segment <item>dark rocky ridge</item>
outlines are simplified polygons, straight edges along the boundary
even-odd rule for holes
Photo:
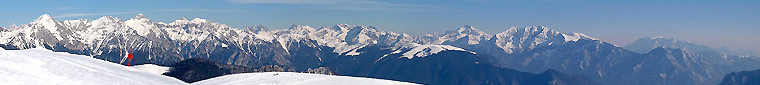
[[[186,59],[175,64],[169,66],[170,70],[166,73],[162,74],[169,76],[174,77],[183,81],[190,83],[215,77],[231,74],[241,73],[264,72],[296,72],[291,70],[285,70],[281,67],[277,65],[267,65],[256,68],[226,64],[222,64],[203,58],[194,58],[190,59]],[[329,69],[325,67],[320,67],[318,72],[310,72],[314,70],[303,71],[309,73],[332,75],[336,74]]]
[[[750,71],[746,71],[734,72],[728,74],[724,77],[722,82],[718,85],[760,85],[760,69],[757,70]]]

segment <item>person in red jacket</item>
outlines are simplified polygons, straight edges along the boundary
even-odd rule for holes
[[[128,53],[128,58],[129,60],[127,66],[130,66],[131,62],[132,57],[133,59],[133,54],[132,53]]]

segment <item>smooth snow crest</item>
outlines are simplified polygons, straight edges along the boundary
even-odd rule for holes
[[[418,85],[418,84],[396,81],[387,80],[379,79],[365,78],[344,76],[340,76],[317,74],[305,73],[283,72],[264,72],[262,73],[248,73],[227,75],[204,80],[193,83],[191,85]]]
[[[563,33],[562,35],[564,38],[565,42],[576,41],[580,40],[581,39],[586,39],[597,40],[594,38],[592,38],[586,35],[581,33],[576,33],[575,32],[567,34]]]
[[[169,71],[170,67],[159,66],[154,64],[144,64],[140,65],[130,66],[130,67],[138,69],[140,71],[144,72],[151,73],[155,74],[160,75]]]
[[[464,51],[469,52],[465,50],[464,49],[448,45],[420,45],[418,44],[410,50],[404,53],[403,53],[401,57],[405,57],[409,59],[411,59],[415,57],[424,57],[438,53],[444,51]],[[470,52],[470,53],[476,54],[474,52]]]

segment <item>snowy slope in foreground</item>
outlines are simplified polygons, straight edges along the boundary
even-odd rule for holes
[[[170,69],[170,67],[159,66],[154,64],[144,64],[140,65],[130,66],[130,67],[138,69],[140,71],[156,74],[160,75],[169,71]]]
[[[217,77],[193,83],[193,85],[417,85],[413,83],[402,82],[387,80],[367,78],[352,77],[344,76],[337,76],[318,74],[303,73],[285,72],[266,72],[262,73],[251,73],[235,74]]]
[[[93,58],[89,56],[69,54],[62,52],[55,52],[42,48],[37,48],[22,50],[5,50],[0,47],[0,78],[0,83],[12,85],[112,85],[186,85],[186,83],[171,77],[161,75],[158,73],[163,73],[169,68],[150,64],[139,65],[130,67]],[[283,72],[267,72],[265,73],[254,73],[236,74],[218,77],[194,83],[192,84],[207,85],[217,85],[221,84],[225,85],[234,84],[309,84],[324,85],[347,84],[380,84],[385,85],[412,84],[414,83],[408,83],[388,80],[365,78],[342,76],[335,76],[318,74]]]
[[[0,76],[0,81],[4,84],[17,85],[21,84],[26,85],[106,85],[185,85],[186,83],[174,78],[140,71],[137,69],[97,59],[87,56],[70,54],[61,52],[55,52],[42,48],[32,48],[34,49],[18,50],[4,50],[0,49]]]

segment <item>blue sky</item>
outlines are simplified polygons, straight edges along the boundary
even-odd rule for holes
[[[263,25],[273,29],[284,29],[294,24],[309,25],[314,27],[331,26],[341,23],[376,26],[383,30],[418,35],[454,29],[466,25],[472,25],[490,34],[501,32],[513,26],[518,27],[542,25],[564,32],[579,32],[619,45],[624,45],[636,39],[644,37],[659,36],[682,39],[715,47],[729,47],[760,50],[760,18],[760,1],[756,0],[385,0],[381,1],[377,0],[122,0],[118,1],[114,0],[14,0],[4,2],[0,7],[3,16],[0,16],[0,26],[6,27],[14,23],[19,24],[26,24],[43,14],[49,14],[58,20],[77,19],[96,19],[102,16],[115,16],[125,20],[134,16],[138,13],[142,13],[154,21],[169,22],[183,17],[192,18],[203,18],[237,27]]]

